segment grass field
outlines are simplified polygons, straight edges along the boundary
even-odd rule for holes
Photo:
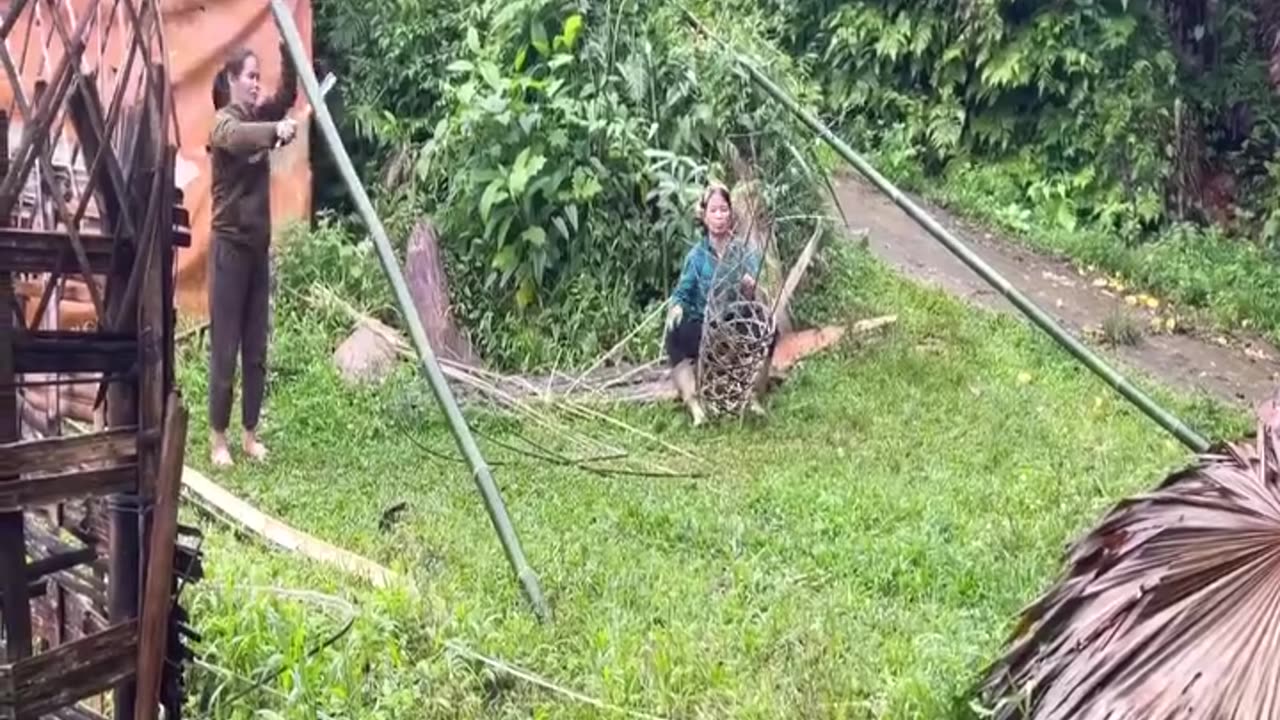
[[[1055,574],[1062,546],[1119,497],[1152,485],[1189,453],[1043,338],[1014,320],[974,311],[898,279],[867,256],[838,252],[823,287],[808,291],[806,316],[835,321],[896,312],[900,320],[889,333],[846,345],[801,367],[772,399],[770,420],[694,431],[673,405],[616,411],[616,417],[700,455],[712,473],[697,479],[606,478],[526,459],[482,441],[495,470],[525,548],[556,611],[554,624],[538,625],[520,596],[465,466],[424,452],[453,453],[450,437],[407,370],[379,389],[346,390],[328,363],[337,339],[322,322],[282,321],[273,346],[274,373],[265,432],[274,453],[270,466],[212,475],[263,508],[310,532],[412,575],[418,588],[377,590],[209,528],[209,581],[194,590],[194,609],[207,661],[244,676],[280,669],[267,688],[232,699],[245,685],[206,669],[195,670],[196,700],[218,718],[611,717],[604,711],[493,672],[458,653],[452,643],[515,664],[614,706],[665,718],[963,717],[971,682],[999,649],[1014,616]],[[262,591],[260,585],[333,592],[356,605],[352,631],[312,658],[304,653],[341,625],[340,612]],[[1206,401],[1158,393],[1190,423],[1213,437],[1241,431],[1243,418]],[[195,421],[188,462],[205,469],[203,362],[193,351],[180,372]],[[406,502],[401,522],[381,530],[382,510]],[[476,415],[490,438],[501,438],[510,425]],[[636,452],[659,459],[663,451],[637,443]],[[600,423],[578,423],[578,432],[603,432]]]

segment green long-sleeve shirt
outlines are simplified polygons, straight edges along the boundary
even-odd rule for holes
[[[209,143],[212,172],[212,213],[211,230],[215,240],[225,240],[260,247],[269,246],[271,231],[270,188],[270,150],[276,142],[276,125],[294,104],[297,96],[297,73],[287,53],[282,47],[282,76],[280,86],[274,95],[258,105],[236,104],[228,105],[217,112]]]

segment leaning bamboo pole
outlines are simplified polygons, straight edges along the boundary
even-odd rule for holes
[[[1014,305],[1019,311],[1067,351],[1150,418],[1193,451],[1201,453],[1208,449],[1209,443],[1205,438],[1156,402],[1065,329],[933,217],[877,171],[874,167],[759,69],[744,55],[709,29],[699,18],[686,8],[685,15],[698,30],[715,41],[735,63],[745,71],[751,81],[803,123],[896,204],[911,218]]]
[[[538,617],[545,621],[550,620],[550,609],[543,595],[538,578],[526,559],[498,488],[442,372],[428,339],[387,234],[363,186],[347,153],[323,98],[323,93],[309,61],[300,35],[291,13],[282,0],[271,0],[271,8],[312,109],[314,119],[358,209],[369,230],[383,267],[433,393],[444,412],[459,449],[472,469],[473,476],[508,559]]]

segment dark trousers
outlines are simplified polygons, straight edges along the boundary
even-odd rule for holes
[[[253,431],[257,427],[265,388],[266,360],[269,328],[270,260],[268,250],[214,237],[210,254],[210,346],[208,411],[211,430],[225,432],[229,424],[236,370],[236,356],[239,351],[243,368],[242,421],[244,429]]]

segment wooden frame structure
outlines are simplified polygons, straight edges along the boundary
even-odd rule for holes
[[[200,575],[199,550],[186,540],[199,534],[178,524],[177,508],[187,417],[174,385],[174,247],[190,243],[187,217],[174,185],[176,127],[166,69],[159,0],[0,0],[0,106],[0,614],[4,656],[0,660],[0,719],[103,717],[107,713],[119,720],[179,719],[182,710],[185,616],[176,599],[182,583]],[[90,327],[69,328],[60,323],[59,306],[68,296],[91,302],[97,319]],[[92,409],[92,430],[66,435],[66,414],[83,417]],[[94,712],[81,701],[109,693]]]

